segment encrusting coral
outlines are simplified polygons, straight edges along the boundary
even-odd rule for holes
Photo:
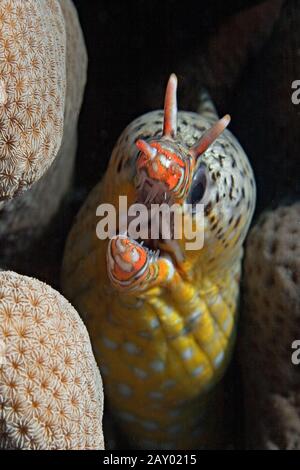
[[[247,438],[247,446],[268,449],[300,449],[300,366],[293,363],[293,342],[300,339],[299,331],[300,313],[300,231],[299,223],[300,215],[300,202],[288,207],[281,207],[274,211],[263,214],[248,238],[245,263],[245,278],[243,314],[241,324],[242,329],[240,339],[240,360],[244,379]]]
[[[0,274],[0,448],[11,449],[103,449],[102,420],[103,399],[101,377],[94,359],[87,331],[75,310],[64,297],[47,285],[37,280],[3,270]]]
[[[7,53],[13,50],[10,41],[15,35],[16,63],[13,69],[0,64],[0,75],[9,99],[4,107],[0,105],[1,121],[9,130],[14,146],[5,147],[0,133],[0,199],[13,196],[26,188],[31,188],[11,200],[2,202],[0,234],[1,253],[2,263],[19,271],[20,267],[15,256],[16,252],[24,252],[43,232],[55,214],[70,185],[77,144],[77,122],[86,81],[87,57],[84,41],[76,10],[71,0],[53,0],[35,1],[7,0],[0,4],[0,29],[0,38],[9,48]],[[19,30],[27,32],[26,40],[19,44]],[[7,187],[7,167],[13,174],[12,182]],[[21,70],[19,80],[12,79],[15,70]],[[18,27],[12,20],[18,16]],[[15,141],[21,134],[22,140]],[[36,63],[35,67],[31,67],[31,62]],[[18,177],[18,184],[14,183]]]

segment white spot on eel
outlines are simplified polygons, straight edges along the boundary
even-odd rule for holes
[[[132,390],[127,384],[121,383],[122,384],[118,384],[118,390],[120,394],[126,397],[130,397],[132,394]]]
[[[149,396],[151,399],[160,400],[163,398],[163,394],[160,392],[152,391],[154,392],[150,392],[149,395]]]
[[[135,367],[133,370],[133,371],[138,378],[142,379],[146,379],[148,375],[145,371],[139,368]]]
[[[164,362],[160,360],[155,360],[157,361],[154,361],[150,364],[151,368],[157,372],[162,372],[165,368],[165,364]]]
[[[126,342],[125,344],[124,342],[124,348],[128,354],[136,355],[140,353],[141,352],[140,350],[134,343],[130,342]]]
[[[190,346],[190,348],[185,349],[182,354],[182,358],[185,360],[188,360],[192,358],[194,354],[193,350]]]
[[[214,360],[214,364],[218,367],[222,362],[224,358],[224,351],[221,351],[218,355]]]
[[[197,376],[198,376],[203,372],[204,368],[203,366],[200,366],[196,368],[192,371],[192,375],[196,377]]]
[[[117,343],[107,337],[103,337],[102,340],[103,344],[108,348],[111,349],[115,349],[113,350],[117,349],[118,346]]]

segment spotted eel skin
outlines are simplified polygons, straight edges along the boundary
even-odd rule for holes
[[[256,194],[254,177],[246,155],[236,139],[226,127],[228,121],[219,121],[212,104],[202,95],[198,113],[176,110],[176,77],[172,75],[168,85],[164,110],[152,111],[134,120],[122,133],[115,147],[107,170],[101,182],[93,189],[79,213],[67,241],[63,266],[62,280],[64,293],[81,313],[87,325],[104,381],[106,399],[119,426],[134,447],[153,449],[188,449],[213,447],[218,417],[218,385],[229,362],[234,341],[243,244],[254,211]],[[97,221],[96,210],[100,203],[111,203],[118,209],[118,195],[127,195],[130,205],[142,197],[137,188],[137,174],[141,166],[139,159],[161,158],[161,151],[169,160],[177,157],[184,165],[193,154],[190,179],[186,179],[186,187],[177,200],[181,206],[194,194],[201,196],[201,191],[195,187],[200,166],[205,173],[204,188],[205,197],[199,199],[205,204],[204,229],[204,247],[199,250],[186,250],[184,240],[178,241],[181,259],[163,239],[158,242],[159,253],[123,235],[111,240],[98,240],[96,233]],[[155,142],[165,147],[158,151]],[[159,173],[154,185],[163,178]],[[169,174],[164,172],[165,182]]]

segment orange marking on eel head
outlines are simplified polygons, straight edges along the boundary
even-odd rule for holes
[[[148,143],[142,140],[137,140],[136,145],[141,152],[138,156],[136,164],[137,172],[141,172],[142,169],[148,178],[154,181],[157,181],[164,184],[166,188],[166,191],[173,192],[173,195],[186,193],[185,191],[188,180],[187,176],[190,174],[192,158],[183,158],[180,154],[180,149],[176,143],[176,142],[165,140],[155,141]]]
[[[108,272],[115,282],[120,283],[130,281],[131,278],[136,278],[139,274],[142,275],[148,263],[148,256],[147,252],[144,248],[134,241],[129,239],[124,236],[118,235],[110,240],[110,245],[108,251]]]

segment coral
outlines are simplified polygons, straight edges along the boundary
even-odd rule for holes
[[[70,0],[64,0],[60,2],[64,18],[66,34],[66,70],[67,78],[64,119],[64,131],[61,146],[53,163],[44,176],[29,190],[18,197],[6,202],[1,212],[0,240],[6,240],[2,244],[2,262],[14,269],[23,271],[20,258],[15,256],[16,252],[24,252],[27,247],[42,234],[46,227],[57,211],[60,204],[69,187],[73,171],[73,167],[77,144],[77,122],[83,95],[86,80],[87,56],[83,37],[76,10]],[[47,56],[43,59],[47,63]],[[55,142],[55,134],[52,138]],[[58,13],[60,9],[58,4]]]
[[[1,90],[0,123],[1,134],[0,143],[0,200],[9,199],[18,193],[28,188],[44,174],[54,159],[60,147],[63,130],[63,118],[65,94],[65,33],[64,20],[58,2],[54,0],[43,1],[39,0],[2,0],[0,7],[0,76]]]
[[[3,270],[0,274],[0,436],[0,448],[17,449],[103,449],[102,422],[102,409],[103,399],[101,378],[93,356],[87,331],[74,308],[59,293],[40,281]]]
[[[66,98],[64,120],[64,140],[68,134],[76,132],[77,122],[82,102],[84,87],[86,82],[87,66],[87,55],[85,47],[83,35],[76,10],[71,0],[59,0],[64,18],[66,31],[66,77],[67,75]]]
[[[300,449],[300,367],[293,364],[291,359],[293,351],[292,344],[295,340],[299,340],[300,302],[300,229],[299,225],[300,211],[300,202],[289,207],[281,207],[272,212],[265,213],[251,232],[247,245],[245,264],[245,279],[243,307],[242,328],[240,339],[240,360],[243,371],[246,405],[247,443],[249,447],[290,449],[295,448]]]

